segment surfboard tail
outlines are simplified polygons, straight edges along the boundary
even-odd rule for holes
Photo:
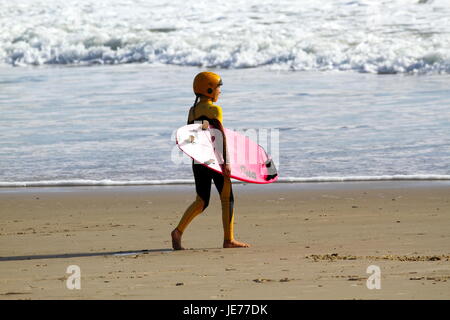
[[[268,158],[266,162],[265,161],[265,165],[268,171],[268,175],[265,176],[265,180],[268,181],[272,180],[278,176],[277,170],[275,164],[271,158]]]

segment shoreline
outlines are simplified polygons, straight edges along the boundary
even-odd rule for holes
[[[122,180],[111,180],[107,179],[99,180],[94,180],[74,179],[72,180],[59,180],[37,181],[26,181],[14,182],[0,181],[0,190],[10,188],[31,188],[62,187],[117,187],[137,186],[194,185],[195,183],[194,179],[153,180],[138,180],[134,181]],[[371,182],[395,182],[399,181],[412,182],[420,181],[429,182],[439,181],[446,182],[450,185],[450,175],[384,175],[382,176],[359,176],[337,177],[312,177],[308,178],[288,177],[283,177],[272,183],[273,185],[283,184],[334,183]],[[232,183],[246,185],[252,183],[232,179]],[[266,185],[264,183],[255,185]]]
[[[352,189],[365,188],[369,189],[386,188],[441,188],[450,187],[450,180],[369,180],[356,181],[327,181],[319,182],[315,181],[311,182],[278,182],[270,184],[253,184],[237,181],[233,181],[234,188],[242,188],[243,191],[250,191],[259,192],[270,191],[274,189],[279,190],[303,190],[334,189]],[[0,194],[5,193],[51,192],[90,191],[106,191],[111,190],[127,192],[144,191],[169,191],[173,188],[175,191],[188,190],[195,190],[195,183],[185,183],[179,184],[176,183],[172,184],[156,184],[104,185],[70,185],[34,186],[0,187]]]

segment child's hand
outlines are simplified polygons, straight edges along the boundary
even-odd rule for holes
[[[207,130],[209,128],[209,124],[208,120],[203,120],[202,126],[202,130]]]

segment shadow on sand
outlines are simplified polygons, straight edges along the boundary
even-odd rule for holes
[[[172,252],[173,249],[164,248],[166,249],[153,249],[135,250],[123,251],[101,252],[79,253],[52,254],[40,255],[9,256],[11,257],[0,257],[0,261],[16,261],[27,260],[48,259],[73,258],[82,257],[105,256],[111,256],[109,255],[118,256],[122,256],[131,255],[152,253],[159,252]]]

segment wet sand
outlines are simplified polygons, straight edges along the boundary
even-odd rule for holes
[[[258,185],[234,185],[235,203],[235,238],[253,245],[247,249],[223,249],[220,203],[217,191],[213,191],[210,205],[205,212],[194,220],[183,235],[183,245],[191,250],[171,251],[170,232],[176,225],[185,209],[194,199],[194,186],[32,188],[0,189],[0,299],[450,299],[450,184],[446,182],[404,182],[286,184]],[[69,290],[66,285],[69,275],[66,271],[69,265],[78,265],[81,271],[81,290]],[[366,282],[370,274],[365,272],[370,265],[379,266],[381,273],[381,289],[368,290]]]

